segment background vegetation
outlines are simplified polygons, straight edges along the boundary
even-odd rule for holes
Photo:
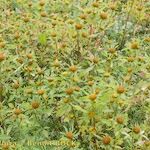
[[[0,103],[0,141],[9,142],[17,142],[17,146],[4,143],[1,145],[1,149],[32,150],[51,150],[56,149],[69,150],[73,149],[78,150],[148,150],[150,147],[150,88],[150,34],[149,30],[150,20],[150,2],[147,0],[60,0],[0,0]],[[36,141],[59,140],[74,141],[76,145],[64,146],[27,146],[27,140]]]

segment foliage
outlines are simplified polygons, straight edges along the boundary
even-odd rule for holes
[[[60,149],[68,150],[72,149],[81,150],[122,150],[145,150],[150,148],[150,102],[150,53],[149,48],[150,44],[149,25],[150,16],[149,11],[150,2],[147,0],[118,0],[114,1],[108,0],[49,0],[34,0],[30,1],[26,0],[0,0],[1,21],[0,36],[0,141],[17,142],[17,145],[1,143],[1,149],[7,149],[26,150],[30,149],[39,150],[55,149],[55,146],[49,146],[27,145],[27,141],[37,141],[63,140],[71,142],[75,142],[75,145],[61,145]]]

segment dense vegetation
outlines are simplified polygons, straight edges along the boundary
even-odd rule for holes
[[[150,2],[146,0],[57,0],[0,0],[0,101],[0,147],[4,150],[8,149],[25,150],[53,150],[58,148],[62,150],[148,150],[150,147],[150,58]],[[26,144],[29,140],[33,142],[59,140],[70,142],[70,145],[65,145],[39,146],[38,144],[32,145]],[[18,144],[8,144],[15,142]]]

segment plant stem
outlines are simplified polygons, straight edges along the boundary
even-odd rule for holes
[[[78,124],[77,119],[75,112],[75,111],[72,105],[70,104],[72,110],[75,120],[75,126],[76,130],[78,130],[79,131],[80,129]],[[80,132],[79,132],[80,134],[79,133],[79,138],[81,141],[82,143],[83,141],[83,140]]]
[[[131,11],[133,7],[134,3],[135,0],[133,0],[131,4],[130,10],[129,11],[127,15],[127,17],[125,21],[126,23],[125,22],[125,27],[123,31],[123,34],[122,39],[118,48],[120,50],[124,47],[126,40],[127,30],[127,26],[130,15]]]

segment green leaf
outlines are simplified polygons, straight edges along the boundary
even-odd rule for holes
[[[79,106],[80,105],[72,105],[76,110],[81,111],[85,113],[87,113],[87,111]]]
[[[38,38],[40,44],[42,45],[46,45],[47,43],[47,35],[43,33],[44,34],[40,34]]]

